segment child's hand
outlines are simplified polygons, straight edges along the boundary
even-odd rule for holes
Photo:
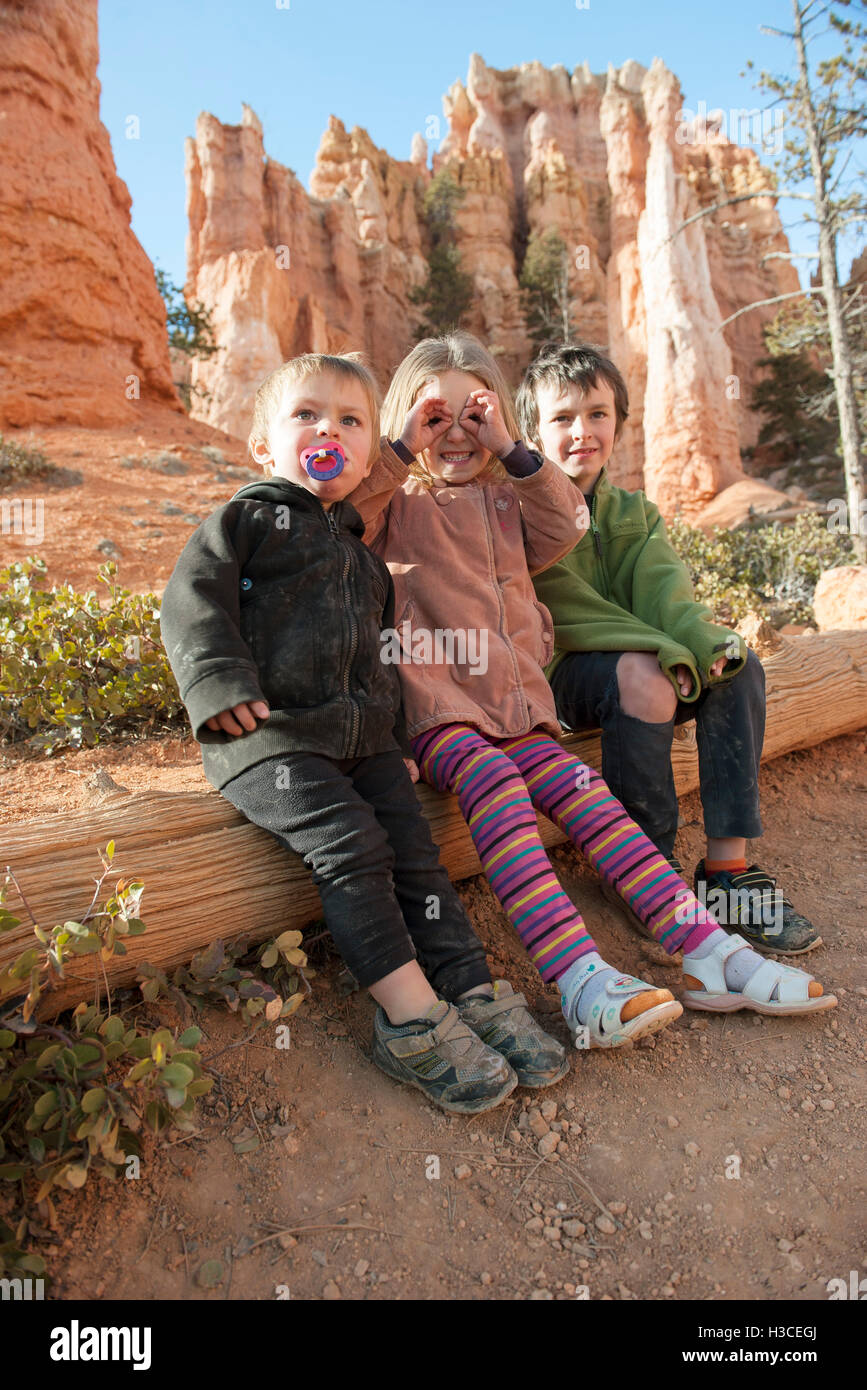
[[[404,758],[405,765],[410,775],[412,782],[415,783],[419,781],[419,771],[417,765],[413,759],[409,758]]]
[[[487,388],[470,392],[458,422],[467,434],[490,452],[497,456],[509,452],[515,443],[510,437],[503,421],[500,403],[497,393]]]
[[[205,726],[214,731],[223,731],[234,736],[240,736],[246,731],[253,731],[257,726],[257,721],[267,719],[270,713],[268,705],[263,701],[255,701],[251,703],[242,703],[207,720]]]
[[[693,685],[693,678],[689,668],[682,664],[678,664],[673,669],[675,678],[682,696],[687,697],[691,692]]]
[[[408,450],[416,456],[430,447],[432,443],[449,429],[453,421],[452,411],[447,401],[441,396],[422,396],[414,405],[407,415],[400,437],[402,442]]]
[[[728,662],[728,656],[722,655],[709,667],[709,676],[713,677],[721,675],[725,668]]]

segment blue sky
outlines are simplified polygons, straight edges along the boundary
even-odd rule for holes
[[[442,116],[441,96],[456,78],[465,81],[470,53],[477,50],[491,67],[503,68],[534,59],[572,69],[586,59],[595,73],[632,58],[646,66],[658,55],[679,76],[687,108],[752,108],[764,104],[750,77],[739,77],[750,57],[758,68],[787,71],[791,45],[759,33],[760,23],[787,28],[789,0],[729,0],[716,4],[691,0],[578,0],[505,0],[278,0],[99,0],[101,116],[110,133],[117,168],[133,196],[133,226],[147,253],[179,284],[185,279],[184,137],[193,134],[198,113],[206,109],[228,124],[240,122],[242,100],[252,106],[263,122],[267,154],[293,169],[306,185],[329,113],[367,128],[375,142],[397,158],[408,158],[412,133],[425,130],[429,116]],[[790,203],[782,209],[786,220],[800,220],[802,205]],[[139,117],[140,138],[125,137],[131,115]],[[850,246],[840,268],[845,273],[854,247]],[[793,249],[812,249],[798,235]]]

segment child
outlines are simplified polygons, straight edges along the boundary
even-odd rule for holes
[[[553,614],[556,651],[547,668],[561,722],[570,729],[602,726],[602,774],[624,807],[672,864],[679,808],[670,764],[674,723],[696,718],[701,792],[708,848],[694,875],[697,895],[724,925],[734,925],[757,950],[796,955],[822,944],[817,931],[775,888],[775,880],[756,865],[746,869],[746,839],[761,835],[758,776],[765,721],[764,671],[758,658],[737,635],[714,623],[710,610],[695,600],[688,571],[670,544],[657,507],[641,492],[632,493],[611,484],[606,467],[629,411],[625,382],[615,365],[591,347],[563,346],[545,351],[527,370],[516,403],[523,433],[558,465],[591,507],[591,528],[569,555],[535,580],[536,594]]]
[[[283,364],[259,386],[250,441],[251,453],[271,477],[243,488],[198,527],[184,549],[164,594],[161,622],[165,643],[211,783],[249,819],[303,857],[319,889],[326,923],[350,971],[377,1001],[372,1058],[388,1075],[417,1087],[444,1110],[477,1113],[497,1105],[517,1085],[548,1086],[569,1070],[564,1048],[540,1029],[508,984],[493,988],[480,943],[440,861],[401,752],[400,693],[396,672],[380,660],[381,628],[392,621],[394,595],[387,569],[363,544],[361,519],[345,498],[367,475],[380,450],[378,397],[372,376],[356,356],[308,354]]]
[[[398,368],[383,406],[384,428],[398,440],[351,496],[367,524],[366,539],[388,562],[396,589],[396,633],[408,729],[422,774],[433,785],[456,793],[489,881],[544,979],[558,981],[565,1018],[579,1046],[610,1047],[664,1027],[683,1011],[670,992],[620,974],[603,960],[574,906],[560,888],[538,836],[534,805],[556,823],[588,857],[609,885],[625,896],[656,939],[671,953],[683,948],[689,1004],[718,1012],[747,1007],[774,1014],[830,1008],[836,1001],[800,971],[765,964],[740,940],[721,931],[596,775],[556,741],[560,726],[543,667],[553,655],[550,617],[535,599],[530,577],[570,551],[588,521],[583,500],[558,466],[521,445],[507,387],[493,358],[473,337],[460,333],[420,342]],[[485,662],[443,661],[447,635],[454,651],[485,648]],[[407,471],[417,453],[425,470]]]

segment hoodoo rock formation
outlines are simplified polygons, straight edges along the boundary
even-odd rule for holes
[[[97,0],[79,0],[72,6],[60,0],[5,0],[0,7],[0,96],[3,178],[0,211],[0,424],[13,427],[64,422],[92,428],[132,420],[143,401],[181,409],[170,371],[164,305],[156,287],[152,265],[130,228],[130,195],[116,173],[108,132],[99,120]]]
[[[514,383],[531,355],[518,280],[529,238],[554,226],[568,248],[570,311],[578,336],[608,348],[623,369],[630,389],[631,417],[611,465],[615,481],[645,486],[666,512],[694,516],[721,490],[743,476],[739,449],[756,442],[757,418],[747,409],[772,307],[754,310],[722,326],[740,308],[798,287],[772,195],[722,208],[679,230],[683,222],[715,204],[773,186],[754,149],[732,145],[712,122],[689,126],[682,118],[679,82],[658,59],[647,69],[632,61],[603,75],[532,63],[504,71],[490,69],[474,54],[466,84],[454,83],[443,100],[449,130],[428,167],[426,143],[416,135],[410,161],[398,161],[374,146],[366,132],[331,119],[320,146],[308,196],[293,173],[265,156],[261,124],[248,106],[238,127],[203,114],[187,150],[189,233],[187,294],[210,308],[223,352],[194,366],[194,382],[203,392],[193,409],[206,422],[242,436],[247,428],[253,391],[264,373],[294,352],[349,347],[365,349],[383,384],[414,339],[419,313],[409,295],[426,277],[423,194],[432,174],[446,168],[465,194],[455,213],[456,242],[476,293],[465,324],[491,347]]]

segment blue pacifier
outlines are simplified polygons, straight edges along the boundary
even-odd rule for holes
[[[311,478],[317,481],[327,481],[336,477],[342,472],[345,465],[345,455],[339,443],[327,440],[325,443],[305,449],[300,456],[301,463]]]

